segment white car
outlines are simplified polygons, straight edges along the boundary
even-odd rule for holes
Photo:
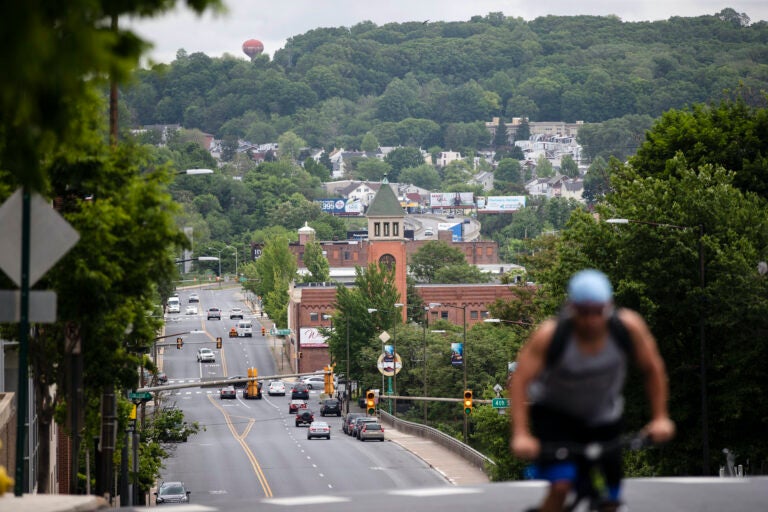
[[[285,396],[286,392],[286,388],[284,383],[280,381],[274,381],[269,384],[268,391],[268,396],[274,396],[278,395],[281,396]]]
[[[204,362],[215,362],[215,354],[211,349],[207,348],[200,348],[197,353],[197,361],[201,363]]]
[[[323,376],[309,376],[301,379],[301,380],[310,390],[317,389],[324,389],[325,383]]]
[[[244,318],[243,315],[243,311],[242,309],[237,307],[233,307],[230,312],[229,319],[233,319],[237,318],[242,320]]]
[[[315,437],[324,437],[330,441],[331,435],[330,426],[325,422],[321,422],[315,421],[310,424],[307,434],[307,439],[309,440]]]
[[[198,313],[197,306],[191,305],[189,306],[187,306],[185,310],[185,314],[190,315],[194,315]]]
[[[188,300],[189,302],[190,303],[199,302],[199,295],[196,293],[191,293]]]

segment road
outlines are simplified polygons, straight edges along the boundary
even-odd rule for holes
[[[175,405],[184,410],[187,421],[197,421],[205,430],[190,438],[188,442],[175,445],[173,456],[165,462],[162,480],[183,480],[192,492],[191,501],[196,504],[220,506],[233,500],[248,502],[271,497],[291,497],[333,492],[346,492],[386,488],[393,489],[449,485],[446,480],[422,461],[394,443],[361,443],[340,432],[340,417],[325,418],[332,427],[332,440],[306,440],[306,427],[294,427],[294,416],[288,413],[289,397],[267,397],[265,385],[263,400],[243,400],[239,390],[237,400],[219,400],[217,389],[195,387],[167,392],[165,405]],[[190,291],[181,291],[182,315],[173,315],[166,328],[168,333],[202,330],[203,332],[185,335],[183,348],[167,347],[163,354],[163,368],[172,383],[247,374],[247,367],[255,366],[261,375],[277,374],[266,339],[260,335],[261,326],[253,316],[254,338],[228,338],[228,330],[236,321],[227,320],[229,311],[236,306],[248,311],[236,290],[219,290],[195,290],[200,296],[199,312],[204,312],[208,307],[217,306],[223,310],[223,320],[206,320],[204,314],[184,315]],[[217,354],[215,363],[197,364],[196,353],[199,347],[210,347]],[[310,406],[319,418],[319,391],[312,391]],[[215,339],[222,336],[223,346],[221,351],[215,349]]]

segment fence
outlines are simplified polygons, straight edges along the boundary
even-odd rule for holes
[[[458,440],[434,428],[422,424],[406,421],[398,418],[381,410],[379,412],[382,421],[399,431],[405,433],[428,439],[459,455],[473,465],[479,468],[489,476],[489,467],[496,464],[495,462],[478,451]]]

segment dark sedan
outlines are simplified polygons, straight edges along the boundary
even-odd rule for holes
[[[340,402],[336,399],[325,399],[322,403],[320,410],[320,415],[323,416],[330,415],[341,416],[341,406]]]

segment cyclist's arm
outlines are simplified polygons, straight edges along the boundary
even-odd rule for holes
[[[511,403],[511,426],[513,435],[526,435],[530,433],[529,426],[529,414],[526,394],[529,383],[539,374],[544,367],[548,348],[556,327],[556,321],[551,319],[544,322],[529,338],[518,354],[516,369],[509,382],[509,395]]]
[[[645,321],[638,313],[623,308],[619,313],[621,319],[628,330],[634,347],[635,362],[644,374],[646,391],[650,404],[652,419],[665,419],[669,417],[667,408],[668,394],[668,381],[664,362],[659,353],[656,342]]]

